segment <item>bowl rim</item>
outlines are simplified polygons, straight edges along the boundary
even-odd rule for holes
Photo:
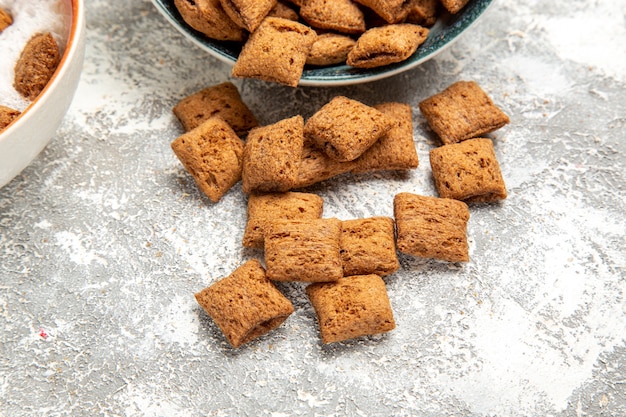
[[[26,119],[29,115],[42,106],[48,91],[54,89],[64,74],[67,70],[66,63],[71,61],[78,50],[79,44],[78,40],[85,26],[84,23],[85,16],[84,9],[84,0],[65,0],[71,2],[71,23],[69,30],[64,52],[54,73],[46,85],[37,97],[29,103],[25,109],[7,126],[4,130],[0,131],[0,143],[6,137],[8,137],[10,132],[19,129],[22,124],[27,123]]]
[[[435,49],[422,54],[418,59],[409,58],[408,60],[384,67],[374,69],[374,73],[365,73],[358,69],[343,65],[334,67],[339,70],[351,69],[354,73],[344,74],[332,74],[328,75],[331,71],[327,69],[326,74],[318,75],[307,74],[307,70],[305,70],[297,86],[331,87],[352,85],[375,81],[390,77],[414,68],[442,52],[452,45],[460,36],[472,27],[484,16],[486,11],[493,5],[494,0],[482,0],[474,7],[470,4],[465,6],[471,8],[473,18],[466,24],[459,29],[455,27],[451,32],[446,33],[447,41]],[[232,66],[235,62],[231,55],[217,48],[213,48],[198,37],[198,32],[183,24],[174,17],[162,0],[150,0],[155,7],[176,30],[198,47],[225,64]],[[212,39],[205,38],[209,42],[220,42]]]

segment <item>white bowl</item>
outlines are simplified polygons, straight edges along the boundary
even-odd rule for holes
[[[70,105],[79,81],[84,57],[85,41],[85,7],[84,0],[63,0],[63,6],[67,9],[66,25],[68,33],[66,46],[59,65],[53,76],[47,85],[37,98],[31,102],[21,115],[17,118],[4,130],[0,134],[0,188],[7,184],[32,162],[51,140],[62,121]]]

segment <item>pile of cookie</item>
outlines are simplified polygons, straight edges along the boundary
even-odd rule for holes
[[[58,44],[50,32],[34,34],[24,47],[14,68],[14,77],[13,86],[18,93],[31,102],[38,96],[48,83],[60,62],[60,53]],[[18,110],[0,104],[0,133],[22,113]],[[0,34],[15,22],[10,12],[0,7]]]
[[[456,15],[470,0],[285,0],[174,0],[174,4],[185,22],[191,27],[212,39],[242,43],[243,47],[232,70],[233,77],[256,78],[295,87],[299,82],[305,65],[322,66],[345,64],[357,68],[375,68],[403,61],[410,57],[427,38],[430,26],[434,25],[441,9]]]
[[[279,326],[294,311],[292,303],[274,286],[273,281],[296,281],[308,283],[306,292],[316,313],[323,344],[391,331],[395,324],[383,277],[400,269],[397,253],[452,262],[468,262],[469,256],[466,228],[470,215],[468,203],[497,201],[506,198],[507,192],[491,140],[480,136],[504,126],[510,120],[475,82],[460,81],[420,103],[420,110],[444,144],[430,151],[432,173],[439,196],[424,196],[406,192],[396,194],[393,202],[394,216],[342,220],[323,217],[323,199],[303,188],[337,175],[380,170],[409,170],[419,166],[414,143],[411,108],[404,103],[388,103],[372,106],[341,96],[335,97],[306,120],[297,115],[266,126],[260,126],[232,83],[228,82],[204,89],[181,100],[173,109],[186,131],[171,143],[172,149],[202,191],[215,203],[239,180],[248,199],[247,220],[242,246],[263,249],[265,267],[257,260],[247,261],[228,276],[197,293],[195,298],[222,331],[231,345],[237,347]]]

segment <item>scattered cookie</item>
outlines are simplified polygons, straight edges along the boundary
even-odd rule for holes
[[[222,6],[230,18],[239,26],[250,32],[254,32],[272,9],[276,6],[277,0],[220,0]]]
[[[373,217],[341,221],[342,231],[340,245],[344,276],[374,274],[384,276],[392,273],[399,269],[399,263],[396,252],[394,220],[388,217]]]
[[[412,1],[402,0],[354,0],[372,10],[387,22],[392,24],[404,21],[409,12]]]
[[[392,119],[393,123],[392,128],[368,149],[358,158],[354,162],[355,166],[350,171],[354,173],[367,172],[383,170],[405,170],[417,168],[419,163],[418,157],[414,142],[413,135],[412,110],[408,104],[391,102],[377,105],[373,107],[380,111],[388,117]]]
[[[357,158],[370,147],[383,135],[391,129],[393,121],[382,113],[374,108],[343,96],[337,96],[319,110],[307,120],[304,130],[305,137],[325,152],[331,158],[341,162],[351,161]]]
[[[455,14],[458,13],[468,2],[469,4],[469,0],[441,0],[441,2],[447,11],[448,10],[451,14]]]
[[[453,262],[467,262],[469,258],[466,230],[470,214],[466,204],[458,200],[417,195],[410,193],[400,193],[394,197],[394,213],[397,231],[397,247],[400,252],[410,255],[426,258],[433,258]]]
[[[323,211],[323,202],[322,198],[314,194],[309,193],[292,192],[276,193],[257,195],[250,195],[247,208],[247,221],[243,238],[243,247],[263,248],[266,231],[272,221],[281,219],[288,220],[317,219],[321,218]]]
[[[230,344],[236,348],[257,338],[280,326],[294,311],[293,305],[274,285],[266,276],[265,271],[257,260],[249,260],[239,267],[228,276],[195,294],[196,301],[206,312],[220,329]]]
[[[358,38],[356,44],[349,54],[346,61],[348,65],[358,68],[375,68],[403,61],[410,57],[427,38],[429,31],[427,28],[417,25],[406,23],[393,24],[369,29]]]
[[[313,43],[305,64],[317,66],[327,66],[345,63],[349,52],[354,46],[356,42],[355,40],[348,36],[331,33],[327,33],[318,35],[317,40]]]
[[[444,144],[456,143],[467,139],[474,138],[493,131],[509,123],[509,118],[474,81],[458,81],[448,87],[444,90],[420,102],[419,107],[431,128],[440,138]]]
[[[190,131],[211,117],[218,116],[228,123],[239,136],[245,136],[251,128],[258,126],[258,122],[250,110],[242,100],[236,86],[230,82],[225,82],[217,85],[205,88],[180,100],[177,105],[173,108],[173,112],[182,124],[185,131]]]
[[[218,117],[214,117],[209,119],[196,128],[177,138],[170,146],[187,171],[191,174],[199,188],[214,202],[218,202],[229,189],[241,179],[243,160],[244,143],[224,120]]]
[[[48,83],[52,77],[60,61],[60,54],[58,45],[50,33],[37,34],[30,38],[20,55],[15,67],[14,87],[22,96],[29,100],[33,100],[38,96]]]
[[[365,21],[363,13],[357,4],[350,0],[305,0],[300,10],[300,15],[304,21],[316,28],[351,34],[358,34],[363,33],[366,29]]]
[[[9,126],[21,113],[20,111],[1,105],[0,106],[0,132]]]
[[[232,20],[224,10],[219,0],[174,0],[174,4],[183,19],[189,26],[210,38],[223,41],[233,41],[242,42],[246,39],[247,35],[246,31],[236,24]]]
[[[9,26],[13,23],[13,20],[11,14],[7,11],[0,7],[0,33],[1,33]]]
[[[286,19],[271,17],[266,17],[256,31],[252,33],[242,50],[232,70],[232,76],[239,77],[253,78],[280,83],[293,87],[297,87],[303,71],[310,50],[317,36],[312,29],[302,24]]]
[[[326,282],[339,280],[343,275],[343,271],[340,253],[341,223],[338,219],[331,218],[327,219],[293,220],[274,220],[266,231],[264,244],[265,250],[265,261],[267,269],[267,275],[271,280],[280,281]]]
[[[322,151],[309,144],[305,144],[303,151],[296,182],[293,188],[296,189],[304,188],[342,174],[350,172],[353,168],[355,163],[353,161],[347,162],[340,162],[330,158]]]
[[[432,27],[436,22],[438,13],[438,9],[440,4],[440,0],[413,0],[413,3],[406,18],[406,23],[411,23],[420,25],[426,27]]]
[[[243,172],[242,176],[243,182],[243,189],[244,193],[285,192],[295,187],[303,148],[303,130],[304,122],[302,116],[295,116],[291,118],[282,120],[274,124],[252,129],[249,133],[244,151]]]
[[[461,200],[469,203],[478,202],[492,202],[507,198],[507,191],[495,153],[492,140],[485,138],[475,138],[454,144],[446,145],[432,149],[430,153],[430,161],[435,184],[441,197]]]
[[[306,292],[315,311],[323,344],[338,342],[363,336],[378,334],[391,331],[395,328],[395,321],[384,281],[378,275],[365,275],[345,277],[335,282],[325,283],[314,283],[306,287]]]

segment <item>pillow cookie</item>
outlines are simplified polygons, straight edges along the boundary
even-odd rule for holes
[[[230,82],[225,82],[220,84],[205,88],[180,100],[177,105],[173,108],[173,112],[183,126],[186,131],[190,131],[209,118],[214,116],[218,116],[228,123],[239,136],[244,136],[252,128],[258,126],[258,122],[250,110],[242,100],[236,86]]]
[[[230,18],[239,26],[250,32],[254,32],[258,27],[262,21],[277,4],[277,0],[220,0],[222,6]]]
[[[343,272],[340,252],[341,222],[337,219],[332,218],[328,219],[292,220],[276,220],[272,222],[266,232],[264,244],[265,248],[265,259],[268,278],[277,281],[289,281],[322,282],[335,281],[343,276]]]
[[[406,254],[426,258],[433,258],[453,262],[467,262],[469,258],[466,228],[470,213],[466,204],[458,200],[416,195],[411,193],[399,193],[394,198],[394,213],[397,230],[397,246],[399,251]]]
[[[357,4],[350,0],[305,0],[300,10],[300,15],[304,21],[316,28],[335,31],[340,33],[355,34],[363,33],[366,29],[365,21],[363,13]]]
[[[241,179],[242,172],[244,143],[224,120],[218,117],[214,117],[209,119],[196,128],[182,135],[171,143],[171,148],[185,168],[191,174],[199,188],[214,202],[218,202],[229,189]]]
[[[357,158],[371,146],[383,135],[391,129],[393,122],[381,112],[367,105],[343,96],[337,96],[319,110],[307,120],[304,130],[305,137],[322,150],[331,158],[341,162],[351,161]]]
[[[241,42],[245,40],[247,36],[246,31],[236,24],[232,20],[224,10],[219,0],[174,0],[174,4],[183,19],[189,26],[210,38],[223,41],[236,41]]]
[[[395,328],[395,321],[384,281],[377,274],[345,277],[330,283],[314,283],[306,287],[306,292],[315,311],[323,344],[339,342],[358,337],[388,332]]]
[[[275,192],[282,192],[290,190],[296,183],[303,146],[303,130],[304,122],[302,116],[295,116],[291,118],[282,120],[274,124],[255,128],[249,132],[244,150],[242,179],[244,193]]]
[[[456,143],[467,139],[474,138],[497,129],[509,123],[509,117],[492,102],[491,98],[484,92],[475,81],[458,81],[441,92],[430,97],[420,102],[419,107],[431,128],[440,138],[444,144]]]
[[[1,105],[0,106],[0,132],[6,128],[10,124],[22,113],[17,110]]]
[[[321,218],[323,210],[323,199],[315,194],[295,192],[288,192],[284,193],[276,193],[256,195],[250,195],[247,208],[247,221],[243,238],[243,246],[248,247],[263,248],[265,235],[270,223],[275,220],[282,219],[288,220],[303,219],[316,219]]]
[[[25,98],[29,100],[34,100],[41,92],[52,77],[60,61],[60,53],[58,45],[52,35],[49,33],[37,34],[31,37],[23,49],[14,68],[14,86],[17,92]]]
[[[355,165],[354,161],[346,162],[339,162],[329,157],[326,153],[310,144],[305,144],[303,148],[302,156],[299,167],[297,179],[293,188],[304,188],[331,178],[342,174],[350,172]]]
[[[283,323],[294,311],[293,305],[274,285],[266,276],[265,271],[257,260],[250,260],[239,267],[228,276],[195,294],[196,301],[206,312],[220,329],[230,344],[236,348],[269,332]]]
[[[409,12],[406,18],[406,23],[411,23],[420,25],[426,27],[431,27],[436,23],[438,11],[438,7],[440,3],[440,0],[413,0],[413,5],[410,7]]]
[[[312,29],[300,23],[285,19],[274,17],[267,17],[245,43],[241,52],[232,70],[232,77],[242,77],[255,78],[267,81],[272,81],[293,87],[297,87],[303,71],[307,56],[317,36]]]
[[[12,15],[1,7],[0,8],[0,33],[1,33],[9,26],[13,23]]]
[[[451,198],[468,202],[490,202],[505,199],[507,195],[506,188],[496,156],[492,140],[485,138],[475,138],[458,143],[441,146],[430,151],[430,161],[435,184],[440,196],[446,198]]]
[[[421,26],[407,23],[393,24],[369,29],[358,38],[356,44],[349,54],[346,61],[348,65],[358,68],[374,68],[391,64],[403,61],[410,57],[427,38],[429,30]]]
[[[355,0],[359,3],[374,11],[379,16],[384,19],[388,23],[398,23],[404,21],[409,11],[412,1],[402,0]]]
[[[447,11],[448,11],[452,14],[458,13],[468,2],[469,4],[469,0],[441,0],[441,2]]]
[[[386,217],[374,217],[341,221],[342,231],[340,245],[344,276],[374,274],[384,276],[392,273],[399,269],[399,263],[396,252],[394,223],[393,219]]]
[[[410,105],[402,103],[389,102],[373,106],[393,121],[392,128],[377,141],[358,158],[354,161],[355,167],[350,171],[356,173],[383,170],[405,170],[417,168],[419,163],[418,157],[414,142],[413,134],[412,111]]]
[[[350,37],[345,35],[330,33],[326,33],[318,35],[317,40],[313,43],[305,64],[319,66],[327,66],[345,63],[349,52],[354,46],[356,41]]]

